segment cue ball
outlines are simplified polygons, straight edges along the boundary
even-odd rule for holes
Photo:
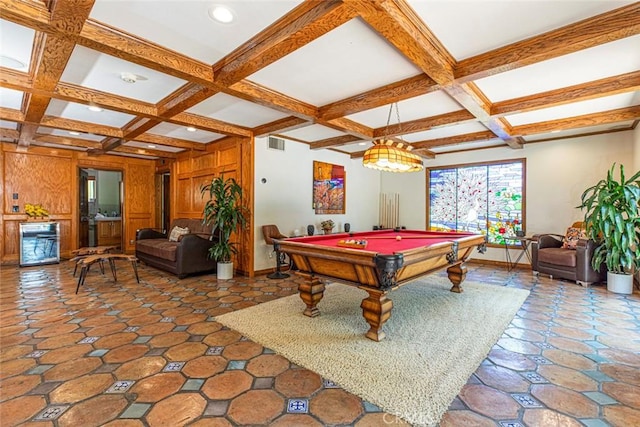
[[[396,235],[396,240],[399,241],[403,238],[399,235],[397,237]]]

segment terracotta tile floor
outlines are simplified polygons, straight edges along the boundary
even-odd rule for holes
[[[1,272],[0,424],[44,426],[148,426],[164,425],[231,426],[235,425],[308,426],[335,425],[364,426],[407,425],[313,373],[300,367],[215,322],[216,315],[296,293],[297,279],[274,281],[262,277],[217,283],[214,276],[208,275],[181,280],[143,265],[139,269],[141,284],[137,284],[129,266],[119,266],[117,284],[97,269],[90,271],[84,287],[75,295],[76,282],[71,264],[23,268],[3,266]],[[470,264],[467,280],[531,289],[531,295],[517,315],[443,417],[441,426],[640,426],[640,293],[624,296],[609,293],[600,285],[585,289],[573,283],[534,277],[530,271],[501,269]]]

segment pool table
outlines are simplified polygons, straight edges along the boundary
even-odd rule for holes
[[[276,249],[289,255],[293,261],[298,273],[305,280],[299,286],[299,294],[306,306],[304,314],[312,318],[320,314],[317,304],[322,299],[325,288],[323,278],[364,289],[369,295],[361,303],[364,318],[371,327],[365,336],[377,342],[385,338],[382,325],[390,318],[393,302],[387,296],[388,292],[412,280],[447,267],[448,277],[453,284],[451,292],[462,292],[461,284],[466,276],[465,262],[476,247],[480,252],[486,251],[486,238],[482,235],[460,232],[435,232],[419,230],[379,230],[366,232],[342,233],[283,239],[276,242]]]

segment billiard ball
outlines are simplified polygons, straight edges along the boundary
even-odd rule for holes
[[[396,235],[396,240],[399,241],[403,238],[399,235],[397,237]]]

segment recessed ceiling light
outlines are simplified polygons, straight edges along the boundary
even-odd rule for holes
[[[69,131],[69,134],[72,135],[76,136],[80,135],[80,132],[74,131]]]
[[[209,8],[208,12],[210,17],[217,22],[225,24],[231,23],[234,19],[234,14],[230,8],[226,6],[220,5],[214,5]]]
[[[90,106],[87,108],[91,111],[96,112],[101,112],[103,111],[102,108],[101,108],[97,106]]]
[[[151,149],[155,149],[156,147],[156,145],[150,144],[149,145],[148,143],[147,148]]]
[[[0,55],[0,66],[8,68],[17,69],[22,69],[26,67],[26,64],[19,60],[15,58],[8,56],[4,55]]]
[[[192,132],[196,132],[197,129],[195,128],[196,127],[190,126],[186,128],[187,131]]]
[[[359,142],[358,145],[363,146],[367,144],[366,142]]]

